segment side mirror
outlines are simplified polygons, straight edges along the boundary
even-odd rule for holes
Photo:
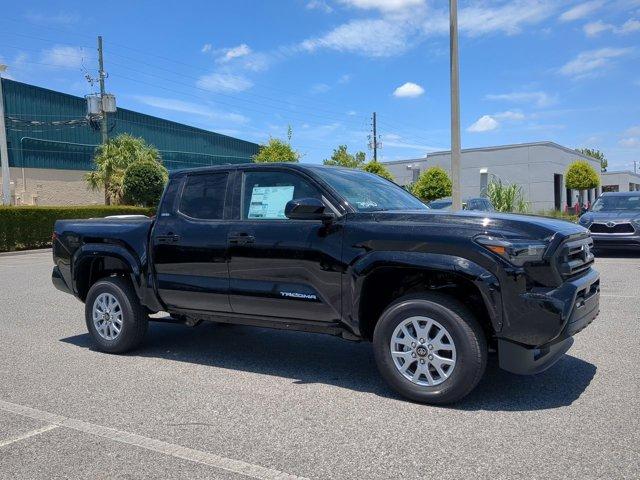
[[[322,201],[316,198],[302,198],[288,201],[285,207],[285,216],[290,219],[303,220],[318,220],[327,221],[333,218],[334,214],[326,211],[326,206]]]

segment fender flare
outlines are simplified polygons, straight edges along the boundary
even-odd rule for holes
[[[140,260],[132,253],[124,247],[120,245],[110,244],[84,244],[74,254],[71,263],[72,268],[71,275],[74,293],[78,296],[78,272],[83,264],[96,258],[104,257],[108,257],[117,259],[128,265],[131,271],[129,275],[137,295],[139,299],[143,299],[143,291],[145,287],[145,281]]]
[[[357,260],[350,268],[355,303],[354,310],[358,310],[365,279],[377,269],[392,267],[405,268],[454,273],[474,284],[480,293],[495,332],[501,331],[503,324],[503,311],[500,284],[497,276],[471,260],[457,256],[437,253],[378,251],[371,252]]]

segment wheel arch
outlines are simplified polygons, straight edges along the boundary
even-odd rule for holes
[[[75,254],[72,263],[73,267],[72,276],[75,293],[84,302],[91,286],[100,279],[113,275],[120,275],[128,278],[133,286],[137,296],[141,299],[143,277],[141,271],[141,266],[138,258],[122,246],[112,245],[107,246],[101,245],[92,245],[88,244],[81,247]]]
[[[499,282],[496,276],[475,263],[461,257],[439,254],[412,252],[374,252],[353,267],[352,273],[353,283],[352,303],[351,308],[353,325],[364,339],[372,339],[374,330],[381,314],[388,305],[401,296],[409,293],[425,291],[438,291],[462,301],[476,316],[490,338],[492,334],[500,331],[502,327],[502,308]]]

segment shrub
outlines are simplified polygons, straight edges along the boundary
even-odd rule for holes
[[[600,181],[598,174],[594,168],[585,160],[578,160],[570,164],[566,172],[566,187],[570,189],[581,190],[586,190],[597,187],[599,185]]]
[[[573,213],[569,213],[553,209],[550,210],[542,211],[536,215],[555,218],[564,220],[575,223],[578,220],[579,216]]]
[[[258,153],[253,156],[253,161],[257,163],[290,162],[298,162],[301,156],[300,153],[291,146],[292,130],[289,125],[287,133],[287,141],[271,137],[266,145],[261,145]]]
[[[0,207],[0,251],[9,251],[36,248],[43,248],[51,245],[51,238],[55,221],[59,219],[79,219],[101,217],[122,214],[135,214],[154,215],[154,209],[147,208],[120,206],[107,206],[97,205],[95,206],[53,206],[31,207],[27,206],[21,207]]]
[[[95,191],[106,188],[105,201],[116,204],[122,200],[122,185],[124,173],[129,165],[139,162],[161,162],[159,151],[154,147],[147,144],[145,140],[128,134],[121,134],[116,137],[109,139],[106,143],[96,147],[94,162],[96,166],[94,170],[86,174],[85,178],[88,183],[89,188]]]
[[[378,175],[382,177],[391,181],[395,181],[393,177],[389,171],[382,163],[376,161],[372,161],[365,164],[362,168],[364,171]]]
[[[448,197],[452,195],[452,183],[446,171],[442,167],[430,167],[421,174],[413,187],[413,194],[424,201],[432,201],[444,197]]]
[[[527,213],[528,209],[528,205],[524,197],[524,194],[521,186],[516,184],[503,184],[501,180],[497,179],[488,183],[487,190],[487,195],[497,212],[506,212]]]
[[[123,195],[126,204],[135,205],[146,207],[154,207],[158,204],[168,177],[166,169],[158,163],[145,161],[132,164],[125,170],[123,181]]]

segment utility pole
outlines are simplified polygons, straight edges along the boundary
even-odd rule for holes
[[[450,0],[450,71],[451,105],[451,163],[452,185],[452,208],[454,212],[462,209],[460,172],[461,166],[460,114],[459,83],[458,35],[457,8],[457,0]]]
[[[106,75],[104,70],[103,55],[103,45],[102,36],[98,36],[98,49],[99,73],[100,94],[101,116],[101,140],[103,145],[107,143],[108,139],[107,114],[104,107],[105,85],[105,79]],[[105,204],[110,206],[110,198],[108,193],[109,181],[108,176],[105,180]]]
[[[3,183],[3,205],[7,206],[11,203],[10,180],[10,175],[8,151],[7,144],[5,120],[4,100],[2,86],[2,73],[7,69],[6,65],[0,64],[0,160]]]
[[[372,123],[373,129],[373,156],[374,162],[377,162],[377,129],[376,116],[376,112],[373,112],[373,119]]]

